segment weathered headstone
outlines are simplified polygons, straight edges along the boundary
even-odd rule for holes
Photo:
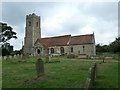
[[[92,68],[89,68],[88,77],[91,78],[91,72]]]
[[[29,54],[23,54],[23,58],[29,58]]]
[[[95,79],[97,75],[97,63],[94,63],[95,73]]]
[[[21,53],[20,58],[23,58],[23,54],[22,55]]]
[[[14,58],[16,58],[16,55],[14,55]]]
[[[2,56],[0,56],[0,60],[2,60]]]
[[[38,60],[37,58],[36,64],[36,68],[37,76],[39,77],[44,74],[44,63],[40,57]]]
[[[17,58],[19,58],[19,54],[17,54]]]
[[[6,60],[7,60],[7,56],[4,56],[3,59]]]
[[[92,67],[93,68],[89,68],[89,76],[87,76],[91,79],[90,83],[90,87],[93,87],[94,79],[94,68]]]
[[[9,57],[10,61],[12,58],[11,54]]]
[[[47,54],[46,58],[46,62],[50,62],[51,60],[51,56],[48,56]]]

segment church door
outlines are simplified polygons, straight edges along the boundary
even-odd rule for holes
[[[37,54],[40,54],[40,49],[37,49]]]

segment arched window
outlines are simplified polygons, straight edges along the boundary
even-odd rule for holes
[[[64,47],[61,47],[60,50],[61,54],[64,53]]]
[[[38,27],[38,22],[36,22],[36,26]]]
[[[29,26],[31,26],[31,22],[29,20]]]
[[[51,53],[54,53],[54,48],[51,48]]]
[[[85,46],[83,46],[83,53],[85,50]]]
[[[73,52],[73,47],[71,47],[71,52]]]

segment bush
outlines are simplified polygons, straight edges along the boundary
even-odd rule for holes
[[[6,48],[2,48],[2,56],[6,56],[11,54],[10,53]]]

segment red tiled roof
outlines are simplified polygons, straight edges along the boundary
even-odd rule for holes
[[[86,34],[88,35],[84,35],[74,36],[68,35],[53,37],[43,38],[37,39],[37,42],[36,40],[35,44],[39,43],[43,45],[44,47],[57,46],[64,45],[68,45],[68,41],[69,43],[69,45],[83,44],[88,44],[93,43],[93,39],[92,41],[94,35],[92,34]]]
[[[88,44],[93,43],[93,39],[92,41],[93,37],[93,34],[86,34],[88,35],[83,35],[75,36],[71,36],[71,39],[69,44],[71,45],[80,44]]]
[[[72,36],[70,35],[65,35],[63,36],[58,36],[54,37],[42,38],[38,39],[35,43],[36,44],[38,42],[44,46],[45,47],[56,46],[63,45],[67,45],[68,42],[70,37]]]

